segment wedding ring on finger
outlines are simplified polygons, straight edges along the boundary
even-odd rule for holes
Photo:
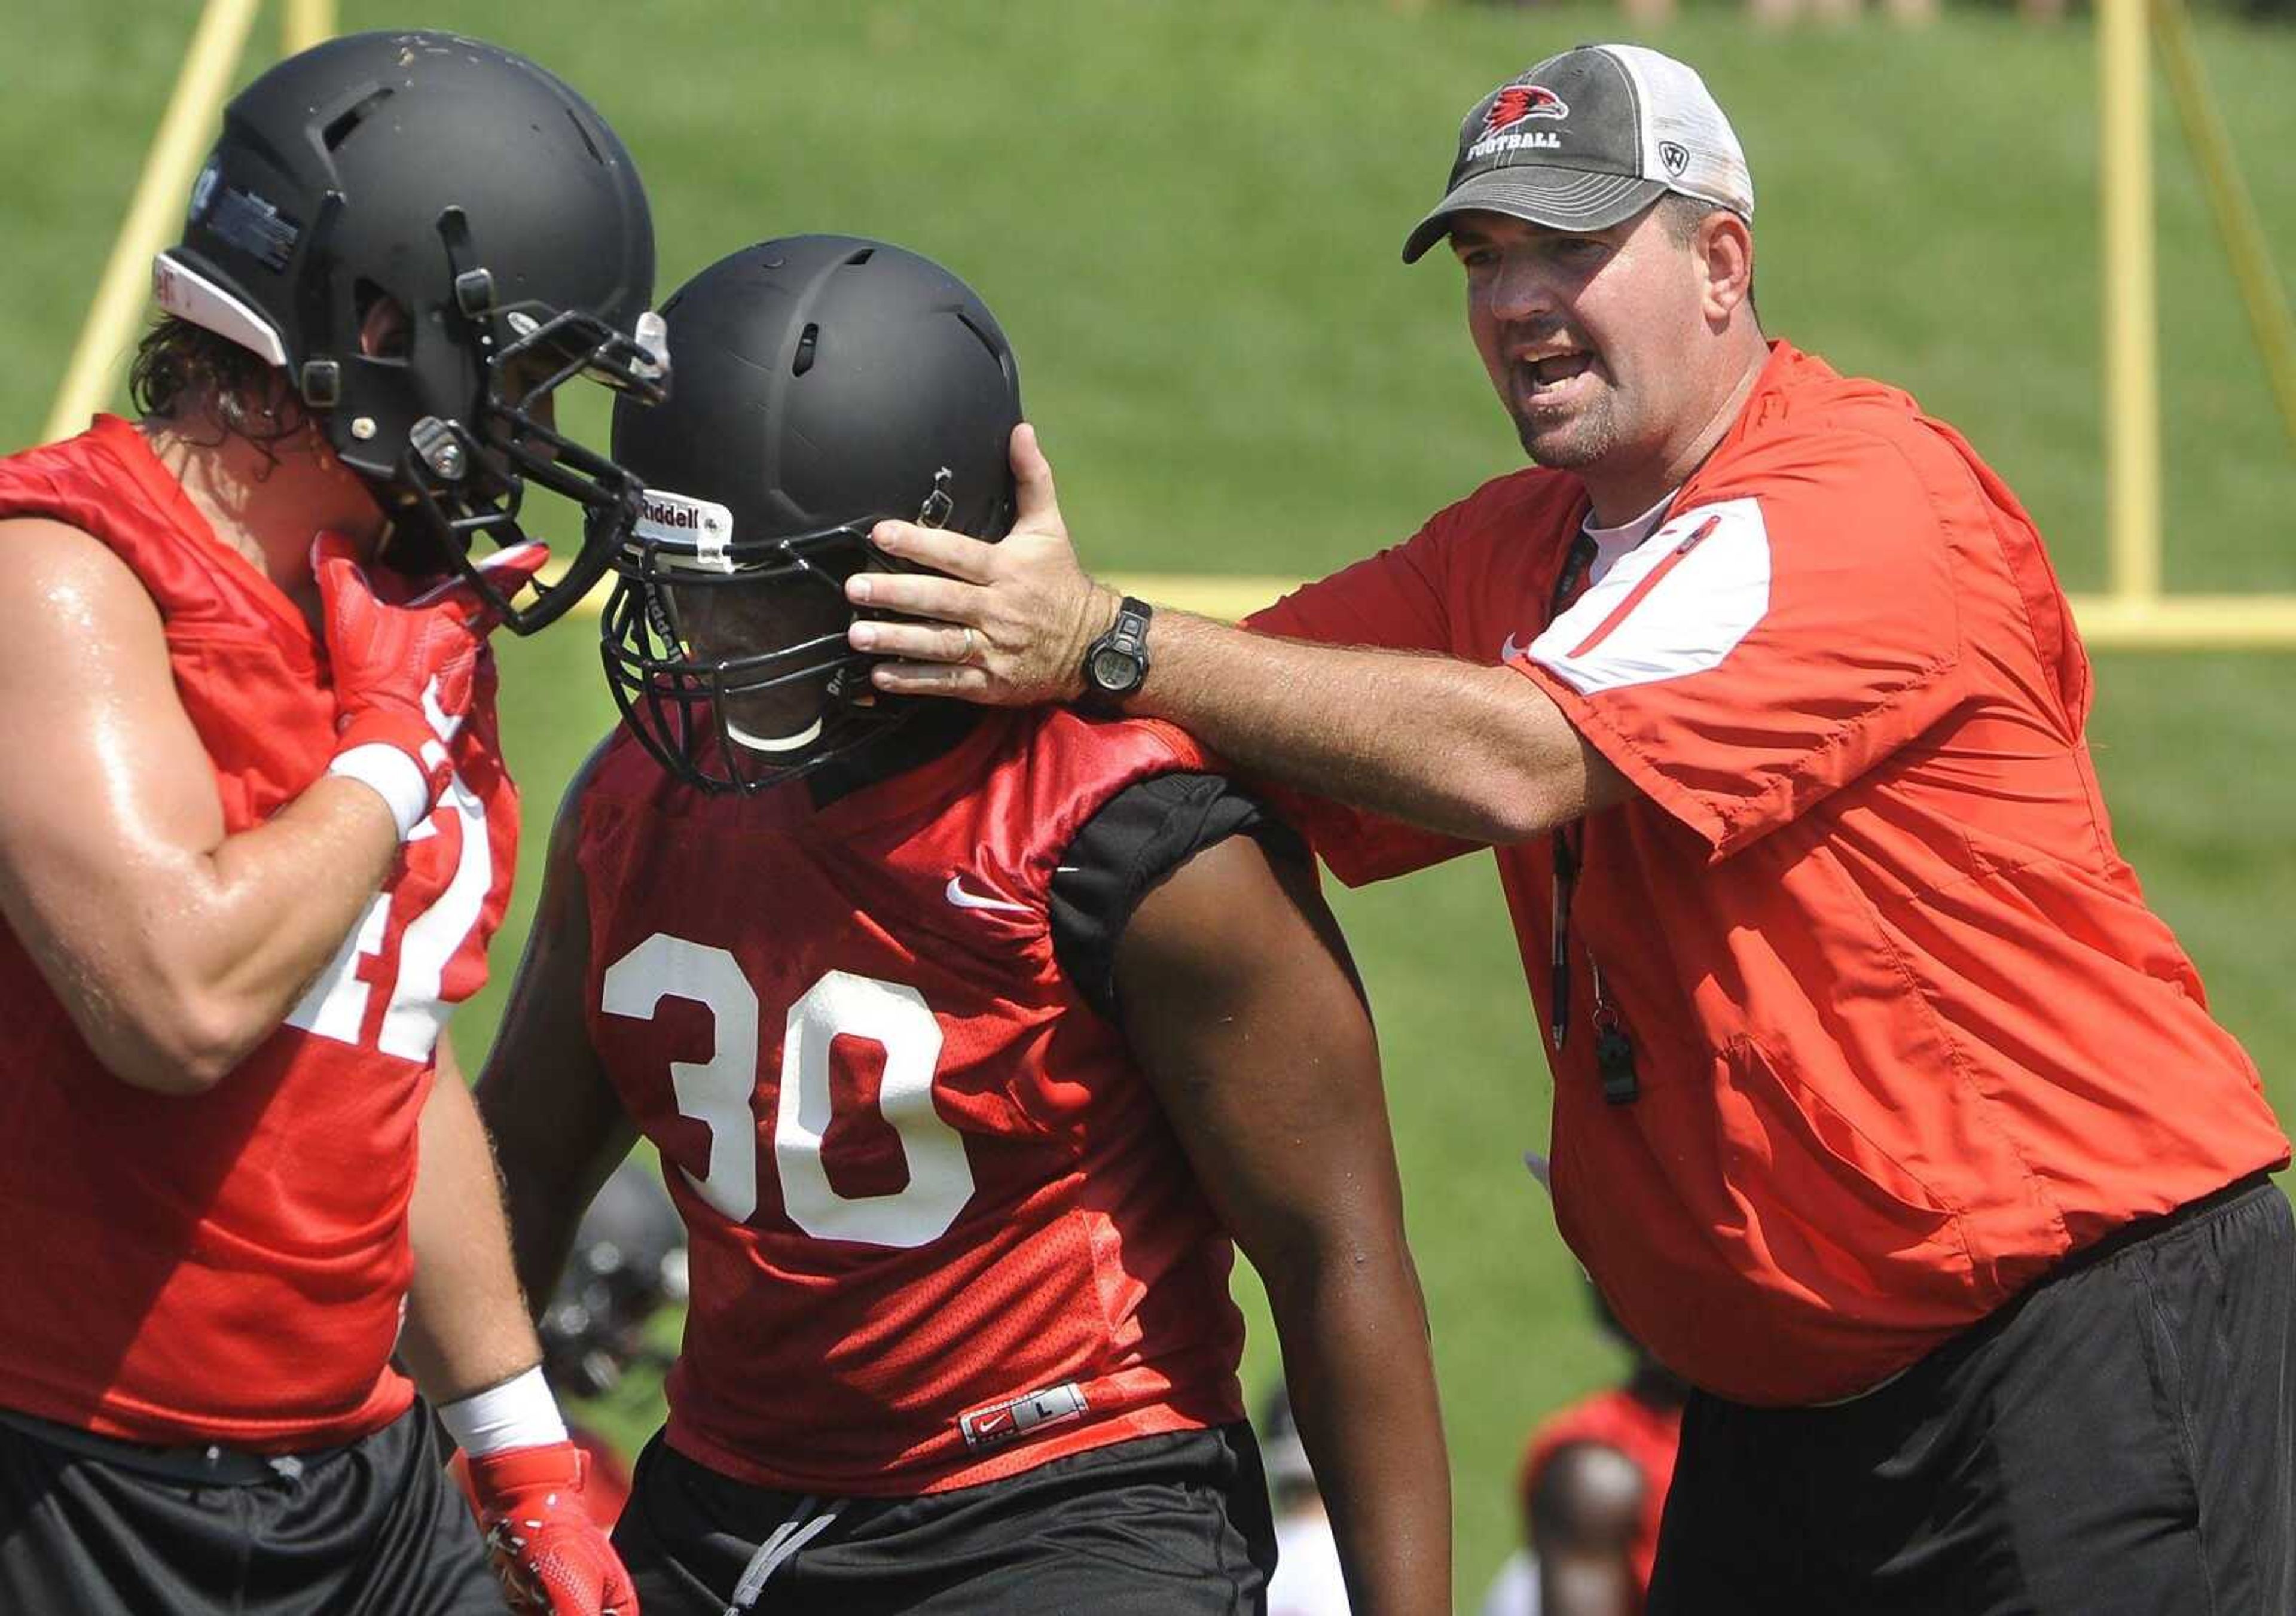
[[[969,625],[962,628],[963,640],[963,650],[958,660],[960,663],[971,663],[973,660],[976,645],[976,638],[974,631]]]

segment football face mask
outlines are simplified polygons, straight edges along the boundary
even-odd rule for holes
[[[850,650],[846,636],[854,613],[844,599],[844,580],[872,563],[865,527],[846,526],[748,546],[753,554],[738,558],[727,550],[710,554],[642,537],[627,547],[602,634],[606,675],[625,723],[664,767],[687,783],[712,792],[757,791],[810,771],[874,737],[904,716],[902,702],[875,693],[867,678],[871,659]]]
[[[616,551],[643,513],[642,480],[607,457],[558,431],[555,417],[558,390],[578,380],[598,382],[644,406],[665,398],[669,368],[661,316],[645,311],[627,335],[592,315],[513,308],[472,316],[480,332],[472,346],[484,357],[483,386],[468,421],[428,415],[411,427],[393,481],[420,513],[414,529],[442,541],[436,560],[472,578],[512,631],[529,634],[561,617],[611,569]],[[586,541],[564,570],[521,608],[488,587],[472,561],[474,543],[482,537],[498,547],[524,543],[521,513],[527,484],[537,484],[580,505],[585,513]]]

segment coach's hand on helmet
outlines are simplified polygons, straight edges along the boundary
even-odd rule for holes
[[[914,622],[861,618],[848,631],[853,648],[888,658],[871,671],[875,688],[890,693],[951,696],[990,705],[1022,706],[1074,699],[1083,689],[1082,669],[1086,649],[1115,622],[1121,595],[1087,577],[1078,562],[1057,506],[1052,472],[1029,424],[1013,431],[1010,454],[1016,480],[1016,518],[1008,536],[996,543],[904,521],[882,521],[872,530],[872,542],[885,554],[931,573],[865,571],[848,580],[846,595],[857,607],[930,620]]]

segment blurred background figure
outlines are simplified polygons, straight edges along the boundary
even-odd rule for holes
[[[1865,8],[1865,0],[1748,0],[1747,13],[1756,22],[1766,26],[1790,25],[1806,17],[1820,22],[1842,22],[1857,18]],[[1678,0],[1621,0],[1620,12],[1634,28],[1644,30],[1670,24],[1676,18]],[[1927,24],[1937,17],[1940,0],[1882,0],[1881,9],[1895,21],[1905,24]],[[2066,0],[2017,0],[2021,15],[2052,21],[2062,14]],[[1494,0],[1499,4],[1528,8],[1538,0]],[[1405,0],[1390,0],[1395,10],[1415,9]]]
[[[1348,1616],[1349,1607],[1332,1528],[1293,1415],[1287,1389],[1279,1382],[1263,1406],[1259,1424],[1261,1450],[1272,1498],[1276,1530],[1277,1566],[1268,1583],[1267,1616]]]
[[[1864,10],[1864,0],[1749,0],[1747,13],[1757,23],[1770,26],[1792,24],[1806,17],[1820,22],[1841,22],[1855,19]],[[1676,0],[1622,0],[1622,12],[1632,24],[1644,29],[1672,22],[1676,13]],[[1884,0],[1882,8],[1894,21],[1906,24],[1926,24],[1937,17],[1939,0]],[[2030,14],[2060,14],[2064,0],[2023,0],[2020,9]]]
[[[661,1308],[683,1305],[688,1292],[685,1227],[651,1163],[634,1159],[625,1161],[604,1184],[580,1223],[567,1267],[538,1325],[545,1376],[562,1403],[610,1396],[630,1369],[642,1364],[665,1370],[675,1354],[647,1341],[647,1326]],[[629,1493],[629,1464],[616,1447],[578,1421],[578,1409],[567,1407],[570,1440],[590,1456],[591,1470],[584,1497],[601,1524],[611,1527]]]
[[[1864,0],[1750,0],[1749,13],[1754,21],[1767,25],[1790,24],[1806,17],[1820,23],[1853,21],[1864,9]],[[1895,22],[1918,25],[1932,21],[1938,14],[1938,0],[1884,0],[1882,8]],[[1627,6],[1629,16],[1638,16],[1634,3]],[[1657,0],[1670,13],[1669,0]]]
[[[1485,1596],[1480,1616],[1636,1616],[1643,1611],[1655,1559],[1660,1522],[1673,1471],[1687,1384],[1656,1362],[1620,1325],[1590,1284],[1587,1291],[1598,1325],[1631,1354],[1628,1372],[1622,1382],[1570,1405],[1537,1425],[1526,1444],[1518,1486],[1525,1545],[1504,1563]]]

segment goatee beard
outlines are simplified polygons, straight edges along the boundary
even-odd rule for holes
[[[1600,411],[1577,421],[1552,424],[1541,422],[1522,413],[1513,416],[1519,441],[1529,459],[1546,468],[1578,471],[1604,458],[1615,447],[1617,434],[1608,411]]]

